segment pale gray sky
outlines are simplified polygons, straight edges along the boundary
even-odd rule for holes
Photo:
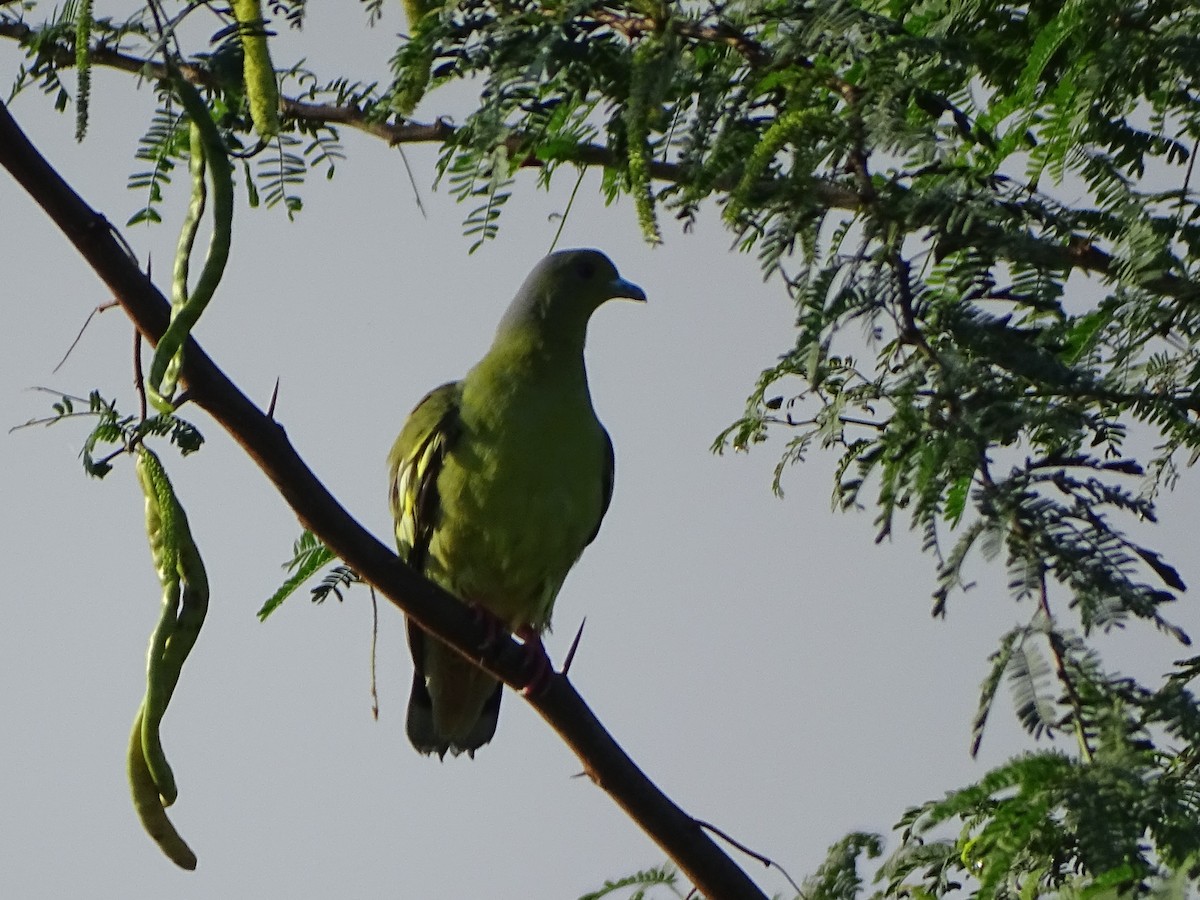
[[[298,595],[264,625],[254,613],[279,582],[298,524],[243,453],[198,410],[188,409],[209,442],[189,461],[164,453],[210,573],[212,609],[162,728],[181,794],[169,815],[200,858],[196,873],[178,871],[142,832],[129,800],[123,765],[128,731],[143,690],[144,653],[160,597],[143,536],[142,503],[128,460],[101,483],[87,479],[76,460],[86,424],[0,433],[0,475],[6,567],[0,647],[0,715],[6,733],[0,763],[0,896],[13,898],[412,897],[573,898],[664,856],[580,771],[578,763],[516,695],[506,697],[497,738],[472,761],[420,758],[402,734],[410,668],[400,614],[382,605],[378,660],[381,721],[372,721],[367,679],[371,616],[366,590],[316,608]],[[560,246],[600,246],[650,297],[649,305],[607,304],[592,321],[588,359],[595,403],[617,446],[617,493],[603,528],[560,594],[549,651],[559,661],[583,615],[589,624],[571,674],[577,687],[633,758],[685,809],[778,861],[798,878],[816,868],[827,846],[849,829],[888,830],[907,806],[971,781],[1022,743],[1005,696],[997,708],[981,762],[968,759],[969,724],[995,635],[1029,616],[1006,600],[1002,571],[981,571],[982,587],[951,602],[948,624],[928,617],[933,565],[909,534],[875,547],[872,516],[829,512],[831,458],[820,455],[785,476],[786,500],[773,498],[769,483],[784,435],[748,455],[712,456],[711,439],[738,414],[759,370],[790,346],[793,312],[779,285],[762,285],[754,259],[734,252],[711,210],[692,236],[664,217],[665,247],[642,245],[630,204],[604,208],[589,174]],[[497,318],[529,268],[547,251],[573,183],[566,173],[551,195],[536,192],[529,172],[504,213],[499,240],[469,258],[459,224],[466,211],[432,190],[433,148],[407,150],[429,217],[418,212],[397,150],[345,130],[346,160],[332,183],[314,178],[294,224],[279,210],[237,208],[232,263],[196,337],[238,385],[265,404],[280,377],[277,416],[302,455],[349,509],[382,538],[389,534],[384,458],[407,412],[428,388],[460,375],[485,350]],[[52,398],[25,390],[35,384],[82,394],[96,386],[132,413],[131,326],[118,309],[98,316],[61,372],[50,374],[90,310],[108,299],[101,284],[36,206],[5,176],[0,178],[4,323],[0,333],[0,423],[7,427],[47,413]],[[120,225],[142,202],[124,186],[153,97],[128,76],[96,72],[91,135],[78,147],[71,122],[32,91],[11,107],[19,123],[86,200]],[[404,27],[395,9],[373,35],[346,4],[347,22],[318,20],[275,50],[277,65],[304,56],[324,73],[383,79],[391,35]],[[1200,574],[1189,549],[1197,518],[1179,499],[1167,505],[1159,544],[1192,582]],[[168,272],[178,226],[177,201],[161,226],[123,231],[141,258]],[[1151,675],[1182,653],[1166,639],[1136,626],[1130,659]],[[788,893],[780,875],[742,861],[768,893]],[[13,77],[20,55],[0,43],[0,83]],[[1198,631],[1196,612],[1179,609],[1175,620]]]

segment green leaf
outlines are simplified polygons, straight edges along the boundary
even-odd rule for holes
[[[289,597],[325,565],[337,557],[307,529],[296,541],[293,548],[293,557],[283,566],[292,573],[256,613],[260,621],[264,621]]]

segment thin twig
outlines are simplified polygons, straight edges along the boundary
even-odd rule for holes
[[[24,429],[37,426],[49,426],[68,419],[94,416],[97,414],[89,409],[82,411],[31,419],[23,423],[9,427],[7,434],[11,434]]]
[[[130,451],[140,440],[140,435],[128,446],[124,445],[112,451],[100,459],[94,461],[93,466],[94,469],[104,470],[112,460]]]
[[[81,340],[85,331],[92,320],[96,315],[109,309],[120,305],[118,300],[114,299],[97,306],[89,313],[78,333],[59,362],[52,370],[52,374],[57,374]]]
[[[147,419],[147,402],[142,361],[142,335],[140,330],[134,328],[134,337],[133,361],[134,369],[134,384],[139,400],[139,420],[143,422]]]
[[[737,849],[769,868],[774,868],[779,870],[798,895],[802,893],[800,886],[794,881],[790,875],[782,866],[766,856],[753,850],[735,839],[723,830],[703,820],[695,819],[697,825],[713,833]]]
[[[79,397],[75,395],[66,394],[51,387],[39,385],[28,387],[28,390],[35,392],[43,393],[66,398],[74,402],[87,404],[91,401],[87,398]]]
[[[761,44],[726,23],[714,25],[702,25],[689,21],[668,19],[665,26],[680,36],[704,43],[723,44],[735,50],[752,66],[761,67],[771,64],[775,58]],[[642,34],[654,33],[662,29],[660,21],[650,16],[621,14],[607,9],[594,9],[588,14],[596,21],[604,24],[629,38]],[[805,58],[788,59],[788,63],[804,68],[812,68],[812,62]]]
[[[1067,670],[1060,638],[1054,628],[1054,620],[1050,610],[1044,564],[1039,564],[1039,610],[1045,616],[1047,623],[1046,637],[1054,662],[1056,675],[1063,688],[1072,711],[1072,715],[1077,741],[1084,759],[1089,763],[1093,761],[1093,753],[1088,740],[1083,720],[1082,701]]]
[[[566,223],[576,198],[577,193],[583,181],[587,171],[586,167],[580,165],[579,170],[579,175],[568,199],[566,207],[560,215],[559,220],[558,227],[551,243],[548,253],[553,252],[561,236]]]
[[[182,54],[177,35],[178,27],[186,17],[198,8],[207,4],[203,2],[191,2],[173,18],[168,18],[160,3],[155,0],[150,0],[148,7],[154,20],[159,37],[157,41],[147,52],[147,57],[155,57],[161,50],[166,56],[166,46],[170,41],[175,41],[176,55],[182,58]]]
[[[419,187],[407,156],[402,147],[397,147],[413,193],[415,204],[423,219],[428,219],[428,215],[421,196]]]
[[[372,715],[377,722],[379,718],[379,701],[377,687],[377,644],[379,627],[378,606],[375,590],[373,585],[368,584],[370,594],[372,610],[372,632],[370,648],[370,690],[372,705]]]
[[[1200,151],[1200,136],[1194,141],[1192,150],[1190,154],[1186,171],[1179,197],[1178,208],[1180,215],[1182,215],[1194,170],[1195,163],[1197,152]]]

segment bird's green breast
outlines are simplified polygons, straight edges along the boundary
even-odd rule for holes
[[[438,477],[441,517],[430,544],[430,574],[461,598],[486,608],[513,627],[546,625],[558,590],[604,513],[608,437],[593,412],[580,353],[577,366],[551,366],[493,354],[464,379],[458,435]]]

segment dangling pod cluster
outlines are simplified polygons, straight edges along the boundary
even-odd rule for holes
[[[207,611],[209,591],[204,565],[191,535],[185,513],[157,455],[140,443],[136,450],[136,472],[145,498],[146,528],[154,565],[163,589],[161,616],[151,637],[147,659],[147,689],[134,722],[129,744],[128,771],[134,804],[145,830],[173,862],[186,869],[194,869],[198,860],[164,813],[177,797],[176,783],[162,747],[160,726],[186,660],[200,632]]]

